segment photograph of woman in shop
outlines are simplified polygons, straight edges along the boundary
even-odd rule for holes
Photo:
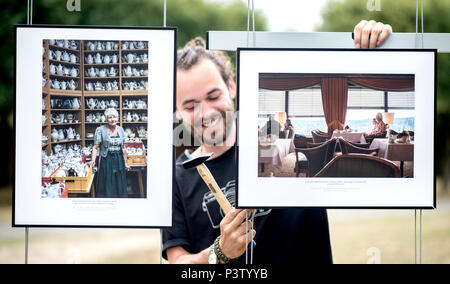
[[[100,126],[96,129],[93,148],[91,165],[95,167],[97,154],[99,152],[98,168],[97,175],[97,180],[95,188],[96,193],[96,197],[105,198],[127,198],[128,196],[127,192],[126,171],[130,170],[130,167],[127,163],[127,154],[124,148],[125,134],[123,128],[118,125],[119,115],[116,109],[112,108],[109,108],[104,112],[107,119],[107,124]]]

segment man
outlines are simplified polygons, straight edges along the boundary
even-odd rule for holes
[[[281,126],[281,124],[277,121],[273,119],[273,115],[269,115],[269,119],[266,124],[260,132],[261,135],[273,135],[280,136]]]
[[[245,252],[253,236],[257,244],[254,248],[253,263],[332,263],[327,214],[325,209],[269,209],[250,211],[235,209],[225,215],[195,169],[186,170],[180,165],[183,161],[201,154],[213,152],[213,156],[206,163],[227,198],[235,207],[235,166],[236,120],[229,117],[234,111],[233,100],[236,96],[236,88],[229,62],[215,53],[204,49],[200,40],[195,41],[178,52],[177,73],[177,117],[203,144],[192,153],[185,152],[177,161],[176,172],[176,186],[174,190],[173,227],[163,230],[163,256],[171,263],[225,263],[229,262],[246,263]],[[355,47],[374,47],[382,43],[391,32],[390,26],[372,21],[361,21],[355,28]],[[254,213],[253,231],[251,221],[246,221],[250,213]]]

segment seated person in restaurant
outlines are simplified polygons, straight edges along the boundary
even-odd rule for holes
[[[375,119],[376,120],[372,130],[369,132],[364,134],[366,138],[383,137],[386,135],[386,125],[383,121],[382,113],[378,112]]]
[[[286,134],[286,138],[292,138],[294,134],[294,128],[290,119],[287,119],[284,125],[284,127],[283,132],[284,130]]]
[[[281,125],[279,122],[273,119],[273,115],[270,115],[268,120],[265,126],[261,129],[260,134],[261,135],[265,136],[266,135],[274,135],[278,136],[280,135]]]

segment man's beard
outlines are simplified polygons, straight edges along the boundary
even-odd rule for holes
[[[234,129],[235,121],[235,114],[233,110],[225,112],[216,112],[216,113],[203,118],[197,119],[194,122],[194,126],[191,127],[191,132],[195,140],[207,145],[210,146],[224,146],[226,141],[231,133],[236,130]],[[216,129],[210,132],[206,128],[203,132],[203,125],[207,125],[212,121],[210,120],[214,120],[213,125]]]

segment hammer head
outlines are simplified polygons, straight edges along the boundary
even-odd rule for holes
[[[185,161],[182,164],[185,169],[196,167],[202,164],[210,158],[213,154],[212,151],[211,153],[203,154]]]

